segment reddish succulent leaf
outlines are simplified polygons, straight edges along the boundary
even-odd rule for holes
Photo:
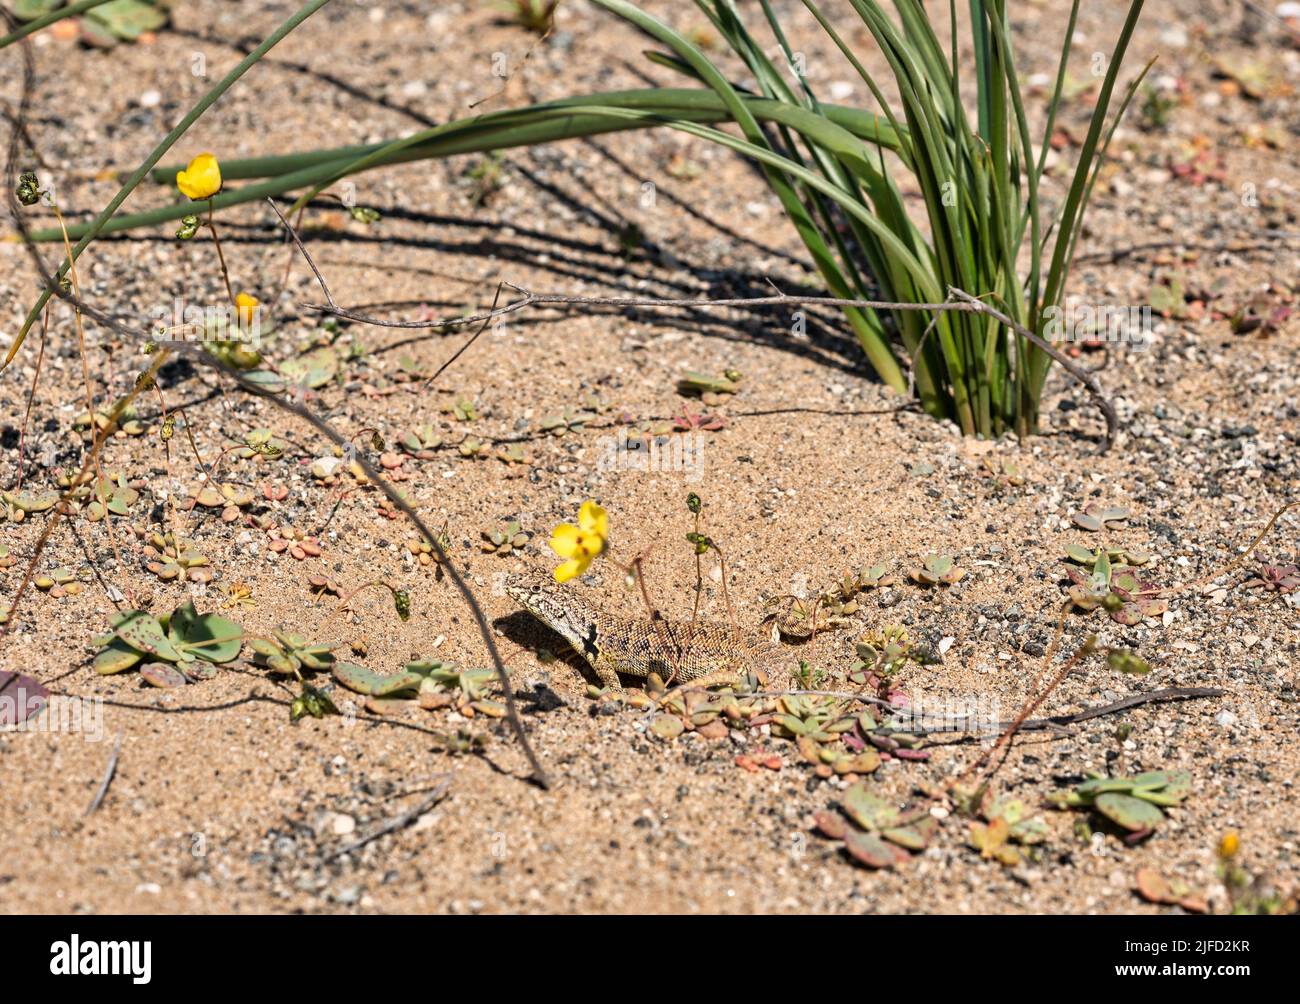
[[[841,840],[845,838],[848,828],[847,822],[843,816],[829,810],[820,810],[814,817],[817,830],[823,835],[831,839]]]
[[[845,850],[856,861],[868,867],[878,869],[888,868],[906,862],[909,858],[908,852],[902,848],[884,841],[878,834],[849,830],[845,835]]]
[[[37,715],[47,705],[50,692],[40,682],[29,676],[0,670],[0,728],[12,728]]]
[[[1133,626],[1141,623],[1144,618],[1136,604],[1126,603],[1122,606],[1110,612],[1110,616],[1113,621],[1124,626]]]
[[[1142,898],[1153,903],[1179,906],[1188,911],[1201,913],[1208,912],[1208,902],[1204,896],[1193,894],[1185,884],[1176,880],[1169,880],[1152,868],[1140,868],[1135,877],[1135,889]]]

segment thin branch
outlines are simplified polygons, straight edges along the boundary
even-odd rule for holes
[[[291,225],[276,203],[273,198],[268,197],[268,202],[280,220],[287,233],[313,272],[328,302],[328,306],[332,310],[338,309],[324,277],[307,250],[295,228]]]
[[[446,798],[451,782],[451,774],[446,774],[425,798],[412,808],[394,816],[370,833],[330,853],[323,859],[328,862],[352,853],[385,835],[398,831],[412,824]]]
[[[86,816],[93,814],[100,806],[115,775],[123,737],[123,733],[120,729],[116,736],[113,748],[101,782],[91,802],[85,812]]]
[[[740,298],[678,298],[585,296],[555,293],[539,293],[510,282],[502,282],[503,286],[520,294],[520,298],[505,305],[472,315],[425,320],[391,321],[339,307],[335,304],[303,304],[307,308],[361,323],[396,329],[420,329],[449,328],[489,321],[530,307],[564,305],[671,308],[708,308],[812,305],[893,311],[956,312],[978,313],[991,317],[1046,353],[1089,392],[1105,419],[1106,431],[1102,453],[1113,445],[1117,424],[1116,412],[1094,375],[1071,360],[1047,341],[1001,311],[954,287],[949,288],[949,300],[941,303],[915,303],[817,296],[793,296],[781,293],[772,296]]]

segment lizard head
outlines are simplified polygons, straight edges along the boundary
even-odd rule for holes
[[[556,582],[549,576],[537,573],[508,575],[504,584],[505,592],[518,604],[566,640],[575,651],[590,662],[596,657],[596,611],[572,589]]]

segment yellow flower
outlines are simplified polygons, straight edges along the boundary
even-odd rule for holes
[[[592,561],[606,549],[608,534],[608,517],[606,511],[594,501],[588,500],[580,508],[577,526],[565,523],[558,526],[553,530],[549,544],[560,557],[567,559],[555,569],[554,575],[558,582],[565,582],[586,572]]]
[[[175,182],[182,194],[195,201],[204,201],[215,195],[223,187],[219,164],[216,156],[210,153],[201,153],[192,159],[185,170],[178,172]]]
[[[1234,830],[1230,830],[1223,834],[1219,842],[1218,849],[1218,853],[1221,858],[1225,860],[1230,859],[1235,856],[1239,849],[1240,841],[1238,833]]]
[[[236,295],[235,302],[238,319],[242,327],[247,327],[252,324],[255,312],[260,305],[259,299],[245,292],[241,292]]]

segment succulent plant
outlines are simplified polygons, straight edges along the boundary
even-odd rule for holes
[[[1098,532],[1104,529],[1116,529],[1124,526],[1126,521],[1131,514],[1126,507],[1110,507],[1094,502],[1086,505],[1082,511],[1072,514],[1071,519],[1074,524],[1082,529],[1092,532]]]
[[[285,441],[275,436],[271,429],[260,427],[250,431],[245,437],[244,446],[236,448],[233,452],[242,459],[249,459],[255,457],[261,457],[267,459],[277,459],[283,455],[288,445]]]
[[[1164,905],[1176,905],[1189,912],[1206,913],[1209,908],[1206,896],[1192,892],[1191,888],[1185,883],[1177,879],[1169,879],[1151,868],[1139,868],[1135,876],[1135,889],[1141,897],[1149,902]]]
[[[867,634],[855,644],[856,659],[849,671],[849,679],[854,682],[872,686],[881,698],[887,699],[898,676],[909,663],[920,663],[925,661],[923,654],[916,649],[908,632],[902,625],[890,624],[879,631]]]
[[[172,532],[161,534],[153,531],[142,551],[149,560],[146,566],[149,571],[164,581],[178,580],[205,583],[212,581],[213,573],[208,558],[194,549],[194,545],[183,537],[178,539]]]
[[[638,421],[625,411],[615,419],[615,424],[628,427],[626,434],[629,451],[639,449],[648,451],[652,442],[663,443],[668,441],[664,438],[674,431],[674,424],[668,421],[652,420]]]
[[[1041,843],[1048,836],[1045,822],[1029,810],[1021,800],[1006,796],[994,796],[991,789],[985,789],[980,802],[979,813],[984,821],[973,820],[970,825],[970,838],[972,846],[985,858],[991,858],[1009,867],[1017,866],[1022,860],[1021,851],[1014,845],[1029,846]]]
[[[119,473],[114,481],[107,478],[98,481],[94,489],[94,497],[86,506],[86,517],[92,521],[98,521],[109,515],[126,516],[131,506],[139,499],[139,492],[127,484],[123,476]]]
[[[982,467],[997,487],[1019,487],[1025,484],[1026,479],[1017,466],[1008,460],[987,455],[983,459]]]
[[[1074,544],[1067,546],[1065,556],[1069,561],[1089,567],[1093,566],[1103,551],[1112,565],[1142,566],[1153,560],[1150,554],[1137,549],[1124,547],[1091,549]]]
[[[697,372],[688,372],[677,382],[677,392],[684,396],[699,396],[706,405],[713,406],[723,403],[731,396],[739,392],[740,388],[741,374],[734,370],[727,370],[720,378]]]
[[[364,484],[368,480],[363,470],[355,459],[350,460],[344,459],[341,448],[335,447],[335,454],[316,458],[307,469],[311,476],[327,486],[338,486],[346,483],[351,485]]]
[[[522,444],[515,443],[499,446],[493,454],[496,458],[509,466],[528,466],[531,462]]]
[[[466,395],[458,395],[453,401],[443,406],[443,411],[449,413],[457,422],[471,422],[477,420],[480,416],[478,406],[472,398]]]
[[[706,431],[719,431],[725,428],[727,424],[725,417],[714,414],[693,412],[683,404],[679,412],[674,415],[672,429],[679,432]]]
[[[121,41],[136,42],[144,33],[156,31],[166,25],[170,16],[167,2],[150,3],[143,0],[112,0],[88,11],[80,20],[83,41],[91,45],[104,48],[111,47]]]
[[[301,634],[276,630],[273,638],[249,638],[249,644],[255,654],[254,663],[268,668],[275,674],[302,676],[304,670],[309,672],[331,669],[336,662],[331,650],[333,646],[313,643]]]
[[[483,551],[496,554],[500,556],[508,556],[516,551],[525,548],[531,538],[531,534],[522,530],[520,524],[517,520],[512,520],[506,523],[504,529],[489,530],[485,529],[481,531],[483,542],[481,546]]]
[[[1092,810],[1128,832],[1126,842],[1135,843],[1149,836],[1165,818],[1162,808],[1179,805],[1192,791],[1191,775],[1185,771],[1151,771],[1132,777],[1110,777],[1097,773],[1089,773],[1088,779],[1072,789],[1061,790],[1048,795],[1046,801],[1058,808],[1083,808]]]
[[[894,584],[894,579],[887,574],[888,566],[883,563],[873,566],[865,567],[854,573],[847,573],[829,588],[818,594],[815,600],[784,594],[767,599],[764,620],[774,620],[777,630],[785,637],[799,639],[808,638],[817,630],[842,624],[859,610],[858,597],[862,592]],[[697,534],[688,534],[688,540],[695,544],[697,538],[704,544],[711,544],[708,538]]]
[[[92,644],[102,649],[94,659],[94,669],[103,676],[119,673],[140,663],[174,663],[185,676],[209,674],[204,665],[226,663],[236,659],[243,644],[244,632],[238,624],[214,613],[198,614],[191,601],[174,608],[170,615],[156,617],[142,610],[125,611],[114,616],[110,622],[110,632],[95,639]]]
[[[485,447],[484,443],[479,439],[475,437],[466,437],[457,444],[457,450],[460,455],[465,458],[486,458]]]
[[[931,552],[925,555],[922,560],[922,566],[909,571],[909,577],[916,583],[927,586],[942,585],[952,585],[965,576],[965,571],[955,566],[954,560],[950,555]]]
[[[301,528],[286,524],[269,527],[268,532],[269,541],[268,550],[274,553],[287,553],[296,560],[303,561],[310,557],[320,557],[323,553],[323,549],[318,538],[309,535]]]
[[[233,484],[224,483],[219,485],[207,484],[194,495],[190,504],[191,509],[195,505],[211,509],[220,509],[222,522],[232,523],[239,519],[242,509],[251,506],[254,501],[254,496],[249,490]]]
[[[426,424],[406,432],[399,438],[398,443],[402,450],[416,459],[425,460],[433,459],[436,455],[436,451],[443,443],[442,437],[434,432],[432,425]]]
[[[596,417],[594,413],[579,409],[565,408],[562,413],[547,415],[540,420],[540,429],[556,436],[562,436],[570,432],[581,430],[587,422]]]
[[[429,566],[435,564],[438,560],[437,555],[432,543],[424,537],[407,540],[406,545],[408,550],[422,566]]]
[[[338,596],[342,595],[342,587],[337,581],[323,574],[311,574],[306,578],[314,596],[319,597],[327,594]]]
[[[417,660],[405,664],[401,672],[385,676],[351,663],[339,663],[333,668],[334,679],[350,690],[377,700],[415,700],[426,710],[452,706],[461,714],[481,713],[490,717],[503,717],[506,710],[504,704],[488,696],[488,687],[495,679],[495,671],[490,668],[458,669],[454,664],[433,660]],[[366,706],[374,710],[383,710],[371,700]]]
[[[829,742],[854,727],[855,720],[844,715],[845,704],[833,697],[810,695],[785,695],[778,699],[776,711],[773,715],[771,724],[773,734],[790,738],[807,737],[819,743]]]
[[[403,517],[402,511],[386,494],[381,493],[375,496],[374,502],[377,512],[386,519],[395,520]],[[414,499],[407,491],[399,489],[396,493],[401,500],[414,508],[419,505],[418,500]]]
[[[338,353],[331,345],[319,345],[295,357],[285,360],[279,364],[279,372],[281,377],[297,387],[315,390],[324,387],[340,376],[340,361]]]
[[[36,494],[29,492],[0,492],[0,498],[5,504],[5,516],[12,522],[22,522],[26,515],[47,511],[57,505],[60,499],[59,493],[51,492]]]
[[[588,687],[588,695],[594,698],[613,698],[639,710],[655,706],[659,712],[651,722],[650,732],[658,738],[670,741],[690,729],[705,739],[725,739],[731,728],[744,728],[746,723],[770,722],[778,706],[776,699],[749,693],[766,686],[766,678],[759,673],[745,672],[738,682],[708,689],[696,688],[667,690],[663,679],[653,672],[648,678],[645,692],[614,694],[593,685]]]
[[[894,579],[888,575],[888,566],[885,562],[870,566],[865,566],[854,574],[845,574],[834,589],[843,600],[849,600],[862,592],[884,587],[894,584]]]
[[[1261,563],[1255,576],[1242,583],[1244,588],[1262,588],[1268,591],[1288,594],[1300,589],[1300,569],[1295,565],[1278,566]]]
[[[79,506],[83,507],[86,518],[92,521],[103,520],[108,514],[124,516],[139,497],[139,492],[136,487],[129,485],[121,473],[111,473],[96,481],[94,472],[87,470],[78,474],[60,473],[56,481],[63,493],[62,512],[69,513]]]
[[[1168,602],[1158,596],[1159,586],[1140,578],[1136,569],[1130,566],[1112,567],[1108,554],[1103,550],[1097,550],[1091,574],[1071,565],[1066,565],[1066,573],[1072,584],[1067,589],[1067,594],[1075,607],[1086,612],[1103,607],[1114,622],[1128,626],[1139,624],[1146,618],[1156,618],[1168,610]]]
[[[938,821],[923,808],[911,810],[898,808],[867,789],[864,783],[858,781],[846,789],[838,806],[839,812],[825,810],[816,814],[816,827],[823,835],[843,842],[844,850],[854,862],[876,870],[906,863],[913,853],[925,850],[937,829]]]
[[[80,592],[82,586],[77,581],[74,573],[65,567],[58,567],[48,572],[36,576],[33,580],[33,585],[39,590],[48,592],[52,597],[57,598],[67,595],[74,595]]]
[[[140,436],[145,432],[145,426],[137,418],[137,414],[133,406],[128,406],[122,412],[117,422],[113,423],[109,413],[102,411],[95,411],[93,422],[96,431],[103,433],[109,433],[115,431],[120,431],[129,436]],[[92,424],[90,412],[83,412],[75,419],[73,424],[75,429],[88,429]]]

